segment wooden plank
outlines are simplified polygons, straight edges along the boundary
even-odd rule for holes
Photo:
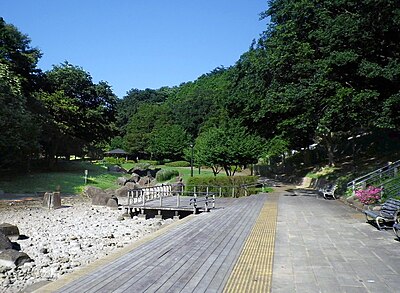
[[[135,273],[133,268],[138,267],[143,263],[142,258],[148,258],[152,256],[159,251],[159,245],[155,240],[151,243],[150,243],[145,247],[136,249],[135,251],[129,254],[130,261],[128,258],[121,259],[112,264],[107,268],[103,269],[104,274],[109,274],[109,278],[106,278],[101,282],[105,283],[108,279],[112,282],[113,276],[113,272],[127,271],[131,270],[130,274]],[[169,240],[173,242],[169,242],[165,239],[168,235],[161,237],[158,241],[162,242],[169,246],[174,245],[174,242],[180,242],[185,243],[181,240],[183,240],[189,236],[186,234],[193,233],[191,229],[187,229],[187,227],[181,227],[176,230],[179,230],[178,235],[173,235],[169,236]],[[75,292],[76,289],[83,290],[89,289],[93,286],[96,286],[98,279],[97,275],[92,275],[94,276],[89,276],[82,281],[83,285],[81,284],[77,284],[74,286],[70,286],[70,292]],[[203,226],[207,224],[202,216],[198,218],[198,224]],[[225,211],[229,213],[229,210]],[[166,249],[170,248],[167,246]]]
[[[225,281],[225,275],[238,255],[243,243],[249,232],[262,205],[264,198],[251,197],[232,201],[236,202],[223,209],[215,210],[210,213],[197,216],[190,222],[178,227],[132,251],[123,257],[101,268],[90,275],[79,279],[58,291],[59,292],[112,292],[132,291],[143,292],[147,289],[151,292],[155,291],[164,292],[182,288],[186,291],[197,287],[200,281],[205,284],[216,283]],[[218,277],[214,277],[215,272],[219,273]]]
[[[170,233],[148,243],[132,251],[125,256],[104,267],[98,273],[89,275],[74,282],[65,287],[62,292],[73,292],[89,290],[91,287],[96,286],[99,282],[99,275],[109,275],[102,280],[103,284],[108,281],[112,282],[114,278],[113,273],[123,271],[128,271],[134,267],[143,264],[143,258],[148,258],[159,253],[159,245],[158,241],[164,241],[167,245],[164,249],[168,249],[168,245],[172,246],[174,241],[182,241],[192,231],[184,227],[188,224],[174,230],[177,231],[178,237],[174,233]],[[200,219],[199,223],[205,221]]]
[[[204,271],[208,272],[212,269],[216,273],[220,268],[219,262],[224,262],[225,256],[230,253],[232,253],[232,249],[237,242],[243,243],[250,230],[253,220],[252,215],[258,211],[250,208],[238,221],[232,221],[230,229],[226,233],[222,233],[223,229],[217,238],[209,239],[211,243],[207,249],[203,250],[197,259],[191,259],[176,273],[174,278],[169,278],[162,286],[158,288],[158,291],[163,292],[170,292],[191,291],[190,285],[196,276],[204,276]],[[202,284],[207,285],[210,281],[202,279]],[[157,291],[150,287],[148,291],[151,292]],[[237,247],[240,248],[241,244]]]
[[[164,271],[169,274],[171,265],[170,260],[172,257],[172,262],[178,261],[179,257],[185,256],[190,258],[190,250],[196,249],[196,245],[198,245],[203,242],[206,243],[209,235],[201,235],[204,234],[209,234],[208,232],[209,228],[215,226],[215,222],[209,221],[207,223],[203,223],[197,227],[191,225],[190,229],[194,230],[195,232],[184,240],[179,248],[175,248],[166,255],[162,257],[154,258],[150,259],[151,264],[141,269],[139,273],[138,273],[133,276],[131,275],[126,285],[122,285],[116,292],[124,291],[127,287],[132,286],[129,284],[135,284],[135,290],[142,292],[146,287],[142,282],[153,282],[155,278],[143,278],[147,275],[160,276]],[[229,213],[229,210],[226,211],[231,218],[235,217],[234,213]],[[222,219],[226,219],[226,217],[219,217]]]

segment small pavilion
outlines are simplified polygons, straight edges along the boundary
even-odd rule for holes
[[[122,149],[116,148],[118,149],[111,150],[104,153],[108,156],[116,157],[118,158],[125,157],[126,161],[128,158],[129,153],[128,153]]]

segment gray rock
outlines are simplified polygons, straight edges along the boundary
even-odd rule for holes
[[[110,198],[107,202],[107,207],[114,209],[118,209],[118,199],[115,197]]]
[[[112,166],[111,166],[107,168],[109,172],[127,173],[127,170],[126,170],[120,166],[116,165]]]
[[[45,207],[53,209],[60,208],[61,206],[61,197],[60,192],[56,192],[50,193],[52,192],[46,192],[44,195],[43,199],[42,206]]]
[[[128,190],[131,189],[127,187],[129,186],[123,186],[119,188],[115,191],[116,196],[119,197],[127,197],[128,193]]]
[[[138,183],[139,185],[143,187],[144,186],[149,186],[152,181],[154,178],[150,176],[143,176],[145,177],[141,177]]]
[[[118,177],[117,180],[117,184],[121,186],[125,185],[126,181],[127,183],[127,178],[123,177]]]
[[[178,193],[181,194],[183,192],[184,188],[184,184],[182,182],[178,182],[178,183],[173,184],[171,188],[171,193],[172,191],[173,195],[177,195]]]
[[[130,189],[139,189],[141,188],[139,184],[131,182],[128,182],[124,185]]]
[[[18,239],[20,234],[17,226],[7,223],[3,223],[1,224],[0,225],[0,232],[2,233],[10,239],[12,240],[16,240]]]
[[[92,186],[86,186],[83,191],[83,194],[90,198],[93,198],[96,194],[100,193],[104,193],[104,191],[100,188]]]
[[[0,251],[8,250],[13,248],[13,246],[10,240],[4,233],[0,232]]]
[[[135,183],[139,182],[140,178],[140,175],[136,174],[137,173],[132,173],[131,177],[127,180],[127,182],[131,182]]]
[[[0,252],[0,266],[11,267],[17,267],[22,265],[28,262],[32,262],[33,260],[25,253],[17,251],[12,249],[10,249]]]
[[[108,201],[111,197],[111,196],[107,194],[103,191],[100,193],[98,193],[92,197],[92,205],[106,206]]]
[[[111,188],[107,188],[109,189],[104,190],[105,193],[112,197],[116,195],[115,189]]]

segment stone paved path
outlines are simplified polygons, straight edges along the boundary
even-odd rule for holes
[[[363,214],[338,201],[321,199],[311,196],[280,196],[278,207],[278,218],[273,269],[272,292],[276,293],[285,292],[324,292],[328,293],[349,292],[400,292],[400,243],[396,240],[391,230],[379,231],[374,227],[366,222]]]

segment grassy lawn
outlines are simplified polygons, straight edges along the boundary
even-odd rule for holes
[[[87,184],[104,189],[109,188],[118,188],[116,181],[117,178],[123,176],[123,174],[117,173],[111,173],[107,171],[106,166],[94,163],[78,161],[72,161],[68,162],[60,162],[57,166],[57,170],[51,171],[34,172],[26,174],[8,175],[0,177],[0,189],[6,193],[27,194],[32,194],[37,192],[54,191],[58,189],[58,185],[63,194],[79,194],[85,186],[84,181],[84,171],[88,169],[88,180]],[[189,167],[172,167],[162,165],[154,167],[158,168],[178,170],[185,182],[190,176],[191,171]],[[198,173],[198,169],[194,169],[194,176],[212,176],[214,175],[211,170],[202,169],[200,175]],[[127,163],[122,166],[128,170],[135,165],[132,163]],[[175,177],[169,182],[176,182]],[[223,173],[217,176],[225,176]]]
[[[65,162],[58,162],[57,170],[49,171],[34,172],[26,174],[8,175],[4,175],[0,177],[0,189],[6,193],[25,194],[32,194],[37,192],[56,191],[59,187],[63,194],[79,194],[85,186],[84,181],[84,172],[88,169],[88,180],[87,184],[104,189],[109,188],[118,188],[116,181],[117,177],[125,176],[129,177],[129,174],[113,173],[108,172],[105,165],[98,163],[93,163],[86,161],[73,161]],[[185,183],[190,178],[191,172],[190,167],[173,167],[162,165],[158,165],[150,168],[157,168],[177,170]],[[195,177],[213,176],[212,169],[201,169],[199,174],[198,168],[194,168],[193,173]],[[135,165],[132,163],[126,163],[121,166],[128,170]],[[165,183],[176,182],[176,178],[173,178]],[[226,176],[224,172],[220,172],[217,176]]]
[[[185,184],[190,177],[191,173],[191,168],[189,167],[174,167],[162,165],[157,165],[155,166],[150,167],[153,168],[160,168],[164,170],[177,170],[182,178]],[[193,175],[196,177],[201,177],[214,176],[212,170],[210,169],[201,169],[199,175],[199,171],[198,168],[194,168],[193,171]],[[126,164],[122,164],[122,167],[128,170],[134,166],[136,164],[130,163],[124,163]],[[217,176],[226,176],[224,172],[220,172]],[[172,178],[172,179],[167,182],[176,182],[176,178]]]
[[[114,173],[109,173],[105,167],[101,165],[93,164],[89,162],[84,162],[73,161],[69,162],[60,162],[56,171],[33,172],[28,174],[4,176],[0,177],[0,189],[7,193],[16,193],[20,194],[27,193],[31,193],[49,191],[55,191],[59,186],[63,194],[77,194],[81,192],[85,185],[84,182],[84,170],[88,170],[88,184],[102,188],[117,187],[116,180],[122,174]]]

